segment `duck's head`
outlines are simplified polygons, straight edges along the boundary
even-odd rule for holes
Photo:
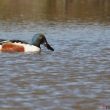
[[[49,44],[47,41],[47,40],[44,34],[35,34],[32,39],[32,45],[36,46],[40,48],[40,45],[43,45],[48,49],[52,51],[54,51],[54,50]]]

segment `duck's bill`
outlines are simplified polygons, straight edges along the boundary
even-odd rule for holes
[[[44,43],[45,47],[48,47],[46,48],[52,51],[54,51],[54,50],[49,44],[45,44]]]

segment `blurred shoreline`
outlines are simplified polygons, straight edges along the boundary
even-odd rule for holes
[[[110,7],[110,1],[108,0],[71,0],[42,0],[44,1],[38,0],[17,0],[19,1],[13,0],[1,0],[0,3],[0,20],[8,21],[13,22],[20,22],[24,20],[25,21],[29,21],[33,22],[46,20],[51,21],[64,21],[71,20],[75,21],[75,20],[79,22],[92,22],[105,23],[109,23],[110,21],[110,11],[109,13]]]

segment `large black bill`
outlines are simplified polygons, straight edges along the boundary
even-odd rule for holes
[[[54,50],[50,45],[46,43],[45,46],[46,47],[48,47],[46,48],[52,51],[54,51]]]

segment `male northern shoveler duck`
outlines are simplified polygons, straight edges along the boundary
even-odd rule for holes
[[[54,51],[54,50],[49,44],[46,39],[45,35],[41,34],[35,34],[32,39],[32,40],[31,44],[21,40],[10,40],[0,39],[0,52],[40,52],[41,50],[41,49],[40,45],[43,44],[44,44],[45,47],[48,47],[46,48],[52,51]]]

